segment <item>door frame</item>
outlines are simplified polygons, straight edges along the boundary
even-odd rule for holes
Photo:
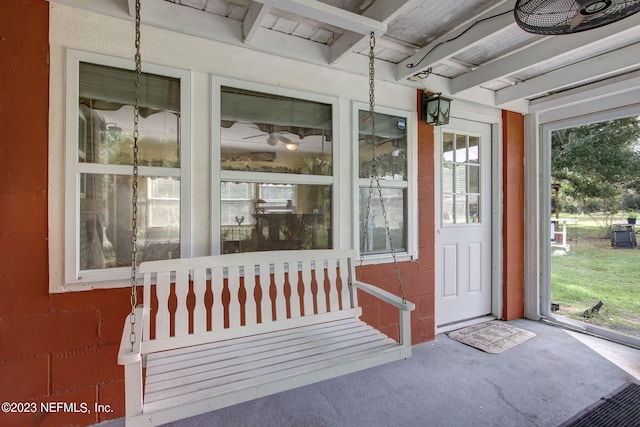
[[[438,326],[438,320],[435,316],[436,310],[434,310],[434,324],[437,334],[444,333],[454,329],[485,321],[490,318],[502,318],[503,300],[502,284],[503,280],[503,270],[502,251],[503,247],[502,230],[503,194],[502,129],[502,116],[500,110],[488,110],[478,113],[475,105],[468,110],[462,111],[466,105],[462,105],[451,117],[461,120],[478,122],[489,125],[491,129],[491,161],[490,165],[491,169],[491,274],[491,316],[485,316],[457,323]],[[439,212],[441,184],[440,158],[437,154],[441,152],[442,140],[442,129],[434,126],[434,209],[435,213]],[[435,287],[441,278],[440,264],[441,258],[439,249],[440,239],[436,231],[435,236]],[[436,222],[442,219],[434,215]],[[434,293],[434,305],[438,303]],[[438,229],[438,222],[433,227]],[[455,107],[459,107],[458,100]]]
[[[551,270],[550,229],[551,213],[549,209],[542,209],[543,206],[550,206],[551,200],[550,188],[551,180],[551,135],[553,131],[621,118],[640,115],[640,104],[634,105],[541,123],[539,115],[531,114],[527,116],[525,132],[530,141],[524,164],[530,164],[524,178],[530,191],[525,190],[525,198],[526,212],[532,211],[537,213],[538,222],[532,218],[526,219],[536,231],[530,235],[525,233],[525,312],[525,318],[537,319],[556,324],[565,328],[594,335],[635,348],[640,348],[640,339],[608,329],[569,319],[561,316],[557,316],[551,312]]]

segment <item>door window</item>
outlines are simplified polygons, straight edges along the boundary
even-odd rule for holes
[[[442,225],[477,223],[482,222],[480,206],[480,175],[480,137],[461,133],[443,132],[442,163]]]

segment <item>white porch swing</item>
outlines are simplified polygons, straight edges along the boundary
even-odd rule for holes
[[[406,300],[396,258],[393,254],[401,298],[355,278],[355,250],[317,250],[246,253],[144,262],[138,268],[144,277],[143,305],[137,306],[136,265],[139,83],[141,72],[140,41],[140,0],[136,0],[136,9],[133,195],[131,285],[131,312],[124,327],[118,363],[125,366],[126,426],[162,424],[408,357],[411,353],[410,313],[415,306]],[[358,305],[357,290],[361,290],[397,308],[399,312],[399,343],[360,320],[362,309]],[[372,132],[375,137],[374,86],[374,55],[375,39],[372,33],[370,47],[370,115],[366,118],[373,121]],[[363,244],[365,240],[374,181],[377,177],[374,150],[367,211],[363,227]],[[390,240],[389,226],[384,213],[385,225]],[[379,182],[377,186],[384,214]]]

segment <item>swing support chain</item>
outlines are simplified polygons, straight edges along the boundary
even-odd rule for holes
[[[368,239],[369,219],[370,215],[374,182],[375,181],[381,209],[383,216],[386,235],[393,261],[398,285],[402,301],[406,303],[406,299],[400,270],[393,244],[387,213],[385,208],[381,185],[379,179],[377,165],[378,161],[375,149],[375,136],[376,134],[375,127],[375,35],[372,31],[370,35],[369,54],[369,115],[362,121],[366,122],[371,121],[371,136],[372,138],[371,145],[370,178],[369,182],[367,204],[365,215],[362,222],[362,237],[360,255],[360,266],[358,279],[360,280],[363,268],[364,260],[364,253]]]
[[[135,56],[134,91],[134,116],[133,139],[133,165],[132,188],[132,212],[131,255],[131,294],[130,298],[131,308],[131,312],[129,317],[130,325],[130,335],[131,351],[134,351],[134,347],[136,342],[135,326],[136,320],[135,311],[137,303],[137,233],[138,229],[137,220],[138,176],[138,153],[139,131],[139,109],[141,66],[140,41],[140,0],[135,0],[135,7],[136,14],[135,19],[135,47],[136,51]]]

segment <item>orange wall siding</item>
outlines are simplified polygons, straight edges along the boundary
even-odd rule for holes
[[[524,117],[520,114],[503,110],[503,252],[503,318],[509,320],[524,317]]]
[[[0,413],[0,425],[29,426],[87,425],[124,415],[124,392],[123,371],[116,361],[122,325],[128,310],[128,290],[96,291],[51,296],[48,291],[47,192],[49,49],[48,43],[49,3],[44,0],[1,0],[0,5],[0,126],[3,134],[0,146],[0,322],[0,402],[37,402],[37,412],[28,414],[14,414]],[[44,413],[40,407],[40,402],[86,403],[90,413],[74,412]],[[110,406],[114,412],[97,414],[93,411],[95,402]]]

